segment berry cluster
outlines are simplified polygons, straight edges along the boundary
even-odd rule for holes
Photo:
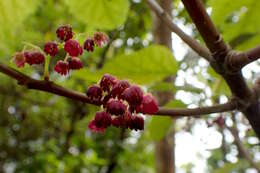
[[[16,63],[17,67],[24,67],[25,63],[30,64],[28,65],[41,64],[44,62],[45,58],[44,54],[39,51],[35,50],[32,50],[30,51],[19,52],[15,53],[14,58],[14,62]]]
[[[101,79],[98,85],[93,85],[89,87],[86,94],[90,99],[102,102],[102,111],[96,113],[95,118],[90,122],[88,126],[91,131],[96,132],[104,132],[107,127],[111,126],[123,128],[128,128],[132,130],[144,130],[144,118],[138,113],[147,114],[153,114],[158,112],[158,106],[157,102],[154,97],[150,94],[145,94],[141,88],[136,85],[132,85],[126,80],[119,80],[113,76],[109,74],[105,74]]]
[[[26,62],[30,65],[38,64],[42,64],[45,60],[45,56],[49,56],[52,57],[56,56],[59,52],[59,47],[63,47],[65,52],[66,52],[66,56],[62,60],[58,60],[55,65],[54,70],[61,75],[67,75],[70,70],[77,70],[82,68],[83,64],[79,57],[83,54],[83,49],[89,52],[93,52],[95,47],[96,46],[101,47],[107,43],[108,37],[104,33],[100,32],[95,32],[93,36],[86,39],[82,47],[77,40],[73,38],[75,34],[73,33],[71,25],[63,25],[56,30],[56,34],[60,41],[61,42],[51,41],[45,43],[43,51],[37,46],[33,46],[33,49],[25,50],[21,52],[17,52],[14,56],[14,61],[19,68],[24,66]]]

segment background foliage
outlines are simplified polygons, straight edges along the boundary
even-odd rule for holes
[[[144,88],[152,92],[159,91],[170,91],[176,95],[176,99],[169,102],[167,107],[184,107],[198,105],[208,105],[225,101],[230,94],[226,84],[213,70],[208,68],[208,64],[188,49],[184,47],[182,51],[174,46],[183,44],[173,35],[173,41],[174,54],[164,47],[152,44],[152,22],[150,12],[144,1],[132,0],[79,0],[0,0],[0,61],[13,66],[11,59],[14,52],[22,50],[24,41],[42,46],[46,40],[55,40],[55,30],[61,24],[67,23],[71,24],[76,32],[83,33],[79,38],[82,42],[86,36],[96,30],[106,31],[111,40],[106,48],[96,50],[93,54],[85,53],[82,57],[85,65],[84,69],[71,74],[66,78],[60,78],[53,72],[50,77],[65,87],[84,92],[91,83],[95,83],[105,73],[110,73],[122,78],[127,78],[135,83],[142,84]],[[217,115],[208,116],[200,120],[183,118],[176,121],[176,126],[172,127],[172,119],[159,117],[147,117],[145,131],[141,132],[133,132],[112,128],[108,129],[105,134],[92,134],[86,127],[97,107],[76,102],[56,96],[36,91],[29,91],[24,88],[18,87],[16,83],[0,73],[0,172],[106,172],[111,166],[115,165],[113,172],[138,173],[155,172],[154,165],[154,141],[158,141],[165,136],[171,135],[173,128],[177,131],[176,140],[183,133],[195,134],[197,126],[206,126],[206,122],[211,122]],[[260,4],[259,0],[239,0],[235,1],[225,0],[207,0],[206,3],[213,20],[223,35],[224,39],[233,47],[242,50],[252,47],[260,42],[260,15],[258,11]],[[222,142],[209,151],[204,164],[205,172],[245,172],[250,166],[240,155],[228,130],[214,126],[209,128],[222,137],[214,139]],[[259,147],[255,144],[258,142],[243,116],[238,114],[236,119],[231,119],[230,113],[225,113],[228,125],[232,125],[236,121],[243,142],[255,159],[259,161]],[[192,34],[195,38],[200,38],[179,1],[174,1],[174,20]],[[243,71],[250,83],[260,70],[257,62]],[[42,67],[36,67],[32,69],[27,67],[21,70],[35,78],[39,78],[43,71]],[[195,165],[191,162],[183,165],[178,165],[177,172],[196,172]],[[169,84],[162,82],[165,77],[176,75],[176,83]],[[65,53],[61,52],[57,59]],[[180,155],[176,154],[177,160]],[[185,55],[180,57],[180,53]]]

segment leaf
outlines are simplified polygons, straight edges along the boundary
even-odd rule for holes
[[[223,167],[220,168],[215,170],[214,173],[229,173],[234,172],[240,170],[244,170],[249,167],[250,167],[250,166],[247,160],[243,159],[239,159],[236,163],[225,163]]]
[[[170,108],[186,108],[186,104],[184,103],[180,100],[172,100],[166,104],[165,107]]]
[[[149,83],[162,80],[165,77],[169,75],[175,75],[177,72],[177,63],[173,57],[172,52],[166,48],[162,46],[152,46],[145,48],[141,50],[128,55],[121,55],[115,58],[111,61],[106,64],[103,70],[104,72],[108,72],[123,78],[128,78],[132,79],[137,82],[142,83]]]
[[[84,23],[88,24],[89,26],[90,27],[100,29],[113,29],[123,24],[126,20],[129,8],[129,4],[128,0],[79,0],[81,1],[73,0],[66,0],[67,5],[68,4],[70,11],[73,15]]]
[[[170,117],[162,116],[153,116],[151,121],[148,127],[148,129],[150,136],[153,140],[158,141],[162,139],[167,133],[170,128],[172,123],[172,119]]]
[[[158,141],[162,139],[162,138],[166,136],[169,130],[170,129],[173,122],[171,117],[161,116],[153,116],[151,121],[149,125],[148,124],[148,129],[150,136],[153,140]],[[170,108],[184,108],[187,106],[180,100],[172,100],[166,104],[165,107]]]
[[[172,52],[163,46],[153,45],[138,51],[128,54],[119,55],[114,58],[106,63],[102,70],[95,72],[91,72],[88,70],[82,70],[75,73],[76,76],[92,82],[96,81],[97,82],[101,77],[104,73],[109,73],[116,76],[121,79],[123,78],[132,80],[140,84],[149,84],[160,81],[164,78],[170,75],[176,75],[177,71],[177,63],[172,54]]]
[[[259,11],[260,5],[260,0],[246,0],[248,1],[241,0],[237,0],[235,3],[231,1],[227,0],[220,0],[216,1],[214,0],[210,0],[209,4],[212,6],[212,16],[213,20],[218,26],[223,33],[224,39],[229,42],[239,38],[243,35],[247,35],[252,37],[249,37],[245,40],[241,40],[241,44],[237,47],[241,50],[247,49],[255,45],[260,42],[260,35],[259,37],[260,29],[260,15]]]
[[[22,0],[24,1],[18,0],[0,0],[0,49],[1,51],[6,52],[8,51],[10,44],[13,44],[13,40],[16,40],[19,35],[17,31],[22,26],[23,22],[29,15],[35,11],[40,1],[30,0]]]
[[[173,94],[176,90],[174,86],[173,87],[173,83],[163,82],[159,82],[157,83],[156,83],[150,87],[149,88],[150,91],[166,91],[173,92]]]
[[[208,72],[211,76],[213,78],[213,82],[209,83],[210,87],[211,85],[213,95],[218,96],[218,95],[222,95],[231,96],[231,92],[228,86],[223,78],[219,75],[211,68],[210,69],[209,67]]]
[[[239,162],[235,163],[225,163],[225,165],[221,168],[218,169],[213,172],[216,173],[230,173],[237,167]]]

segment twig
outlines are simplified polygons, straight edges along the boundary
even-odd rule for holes
[[[236,109],[236,104],[234,100],[230,100],[230,101],[224,104],[218,104],[213,106],[203,107],[194,108],[188,109],[178,109],[160,108],[158,113],[156,114],[161,115],[166,115],[170,116],[175,117],[187,116],[200,117],[200,115],[204,115],[214,113],[219,113],[224,112],[231,111]]]
[[[150,7],[157,15],[162,20],[166,23],[171,30],[171,31],[175,33],[188,45],[197,53],[202,57],[203,57],[209,61],[211,61],[211,54],[207,48],[203,46],[197,41],[182,31],[177,25],[173,23],[171,18],[161,7],[155,0],[146,0],[147,3]]]
[[[226,54],[228,53],[229,49],[228,45],[226,45],[224,41],[214,25],[212,21],[206,11],[204,6],[201,1],[202,0],[182,0],[183,3],[185,7],[193,21],[200,33],[211,53],[212,53],[215,60],[223,62]]]
[[[254,168],[260,173],[260,168],[257,164],[253,159],[251,155],[250,154],[243,145],[242,141],[240,139],[238,134],[238,130],[234,127],[232,127],[226,126],[226,128],[230,131],[234,138],[235,145],[236,145],[238,149],[246,160],[250,163],[253,168]]]
[[[233,64],[234,64],[239,68],[241,69],[242,68],[252,62],[257,61],[260,57],[260,45],[258,45],[258,46],[254,48],[244,52],[239,53],[236,57],[232,58],[230,63]]]

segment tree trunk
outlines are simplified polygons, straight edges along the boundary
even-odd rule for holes
[[[160,141],[155,143],[155,160],[156,172],[159,173],[174,173],[175,171],[175,166],[174,145],[174,133],[170,133],[173,135],[167,137],[167,136]],[[153,31],[154,43],[163,45],[172,50],[172,45],[171,32],[169,28],[156,16],[154,14],[153,19]],[[172,93],[166,92],[161,92],[156,94],[158,94],[158,99],[160,106],[164,105],[166,103],[171,99],[173,98]],[[172,0],[158,0],[158,2],[165,11],[169,14],[171,14],[172,10]],[[165,79],[169,82],[173,82],[173,80],[170,76],[168,79]]]

